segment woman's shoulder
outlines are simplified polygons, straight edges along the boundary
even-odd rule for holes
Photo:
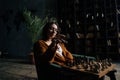
[[[34,43],[35,44],[45,44],[45,41],[43,40],[39,40]]]
[[[45,44],[45,41],[43,40],[38,40],[37,43],[41,44]]]
[[[34,45],[34,47],[46,47],[48,45],[46,45],[44,40],[40,40],[36,41],[36,43]]]

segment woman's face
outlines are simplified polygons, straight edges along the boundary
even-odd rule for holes
[[[56,24],[52,24],[48,30],[48,38],[52,38],[50,39],[55,38],[56,35],[58,31],[58,28]]]

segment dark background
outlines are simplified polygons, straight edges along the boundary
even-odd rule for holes
[[[0,0],[0,50],[4,56],[2,57],[17,58],[27,58],[31,51],[31,48],[33,45],[31,41],[31,39],[28,35],[28,31],[26,30],[26,26],[22,16],[21,14],[25,8],[29,10],[34,14],[42,18],[49,14],[50,17],[56,17],[58,20],[62,28],[62,32],[67,35],[68,34],[71,36],[68,41],[71,43],[68,45],[67,45],[69,50],[74,53],[88,55],[96,56],[97,54],[106,57],[113,57],[118,59],[120,55],[119,48],[119,39],[118,34],[120,31],[119,27],[120,21],[119,22],[120,15],[117,13],[116,15],[116,10],[120,10],[120,1],[118,0]],[[93,46],[87,46],[86,43],[88,39],[84,38],[77,39],[76,34],[76,33],[80,33],[86,35],[90,32],[88,31],[87,30],[88,26],[92,25],[91,24],[90,20],[87,19],[85,18],[87,13],[94,14],[93,17],[97,13],[97,9],[104,12],[106,17],[104,20],[100,21],[98,20],[102,20],[96,18],[93,23],[95,25],[99,23],[102,27],[100,27],[101,31],[100,33],[102,37],[98,40],[97,37],[93,38],[92,40]],[[111,23],[107,23],[107,21],[113,21],[115,24],[115,29],[110,31],[110,32],[108,30]],[[108,46],[107,44],[107,40],[113,40],[114,43],[113,46]],[[81,27],[76,27],[79,25],[76,25],[77,21],[79,21]],[[69,19],[71,26],[71,28],[69,28],[69,26],[67,22]],[[93,31],[92,31],[95,35],[96,37],[97,31],[97,30]],[[92,49],[94,50],[90,52],[89,50],[87,53],[87,48],[88,50]],[[59,21],[63,20],[63,22],[62,23]],[[115,33],[117,36],[112,35]],[[110,34],[110,38],[108,35]],[[91,40],[92,39],[88,40],[91,41]]]
[[[6,56],[17,58],[27,58],[27,57],[30,52],[31,46],[32,48],[32,43],[30,37],[28,36],[28,32],[27,32],[25,24],[21,14],[22,14],[24,8],[28,9],[29,10],[36,15],[42,18],[43,17],[47,15],[48,14],[52,14],[49,16],[55,16],[56,14],[56,1],[54,0],[0,0],[0,51],[4,54],[4,58]]]

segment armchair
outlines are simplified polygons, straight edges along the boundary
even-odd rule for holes
[[[96,80],[96,76],[94,76],[88,73],[81,73],[78,71],[70,70],[68,67],[68,69],[63,67],[63,66],[58,65],[53,63],[47,63],[49,64],[45,66],[47,66],[46,69],[47,67],[46,72],[48,69],[49,73],[48,71],[46,75],[45,76],[43,72],[41,75],[39,68],[39,66],[38,68],[36,64],[37,72],[38,76],[38,80],[47,80],[49,77],[49,79],[58,80],[77,80],[75,79],[80,80],[78,79],[83,80]],[[96,60],[96,58],[94,57],[81,55],[77,54],[73,54],[73,57],[77,58],[81,57],[79,58],[84,58],[85,57],[90,60]],[[116,80],[114,73],[117,71],[115,70],[113,70],[109,72],[108,76],[111,78],[113,79],[111,80]],[[104,75],[102,78],[98,79],[99,80],[103,80],[104,79]],[[44,73],[44,70],[43,71]],[[94,77],[91,77],[92,76]]]

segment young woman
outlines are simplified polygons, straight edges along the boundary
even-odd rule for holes
[[[43,39],[38,40],[34,45],[34,56],[35,60],[36,68],[38,72],[38,74],[40,74],[43,76],[40,76],[41,75],[38,75],[38,79],[39,77],[41,78],[42,77],[43,80],[47,80],[45,78],[47,77],[44,75],[48,75],[52,73],[50,73],[51,67],[50,68],[49,63],[53,63],[61,65],[65,65],[66,63],[66,62],[70,61],[68,62],[73,62],[73,57],[71,53],[67,50],[63,42],[64,42],[63,37],[64,39],[64,36],[59,34],[60,33],[60,29],[57,23],[55,22],[49,22],[43,27],[42,38]],[[55,75],[57,76],[56,74],[52,75],[55,77]],[[52,71],[54,71],[53,69]]]
[[[72,55],[66,48],[64,44],[64,42],[65,42],[63,38],[66,38],[62,35],[60,35],[60,29],[57,23],[53,22],[48,22],[43,28],[42,37],[41,39],[37,41],[34,45],[34,53],[35,63],[37,71],[38,76],[38,80],[46,80],[50,79],[57,80],[92,80],[88,77],[82,76],[78,76],[80,75],[76,73],[70,74],[69,78],[68,76],[66,79],[64,75],[64,78],[62,74],[60,74],[60,70],[58,69],[53,68],[50,64],[50,63],[54,63],[59,65],[61,66],[66,65],[67,62],[73,63],[73,59],[74,60]],[[109,77],[110,75],[111,80],[116,80],[115,76],[114,71],[112,73],[112,71],[107,74]],[[102,78],[100,78],[100,80],[104,79]],[[93,78],[91,79],[93,80]],[[69,72],[68,73],[69,75]]]

